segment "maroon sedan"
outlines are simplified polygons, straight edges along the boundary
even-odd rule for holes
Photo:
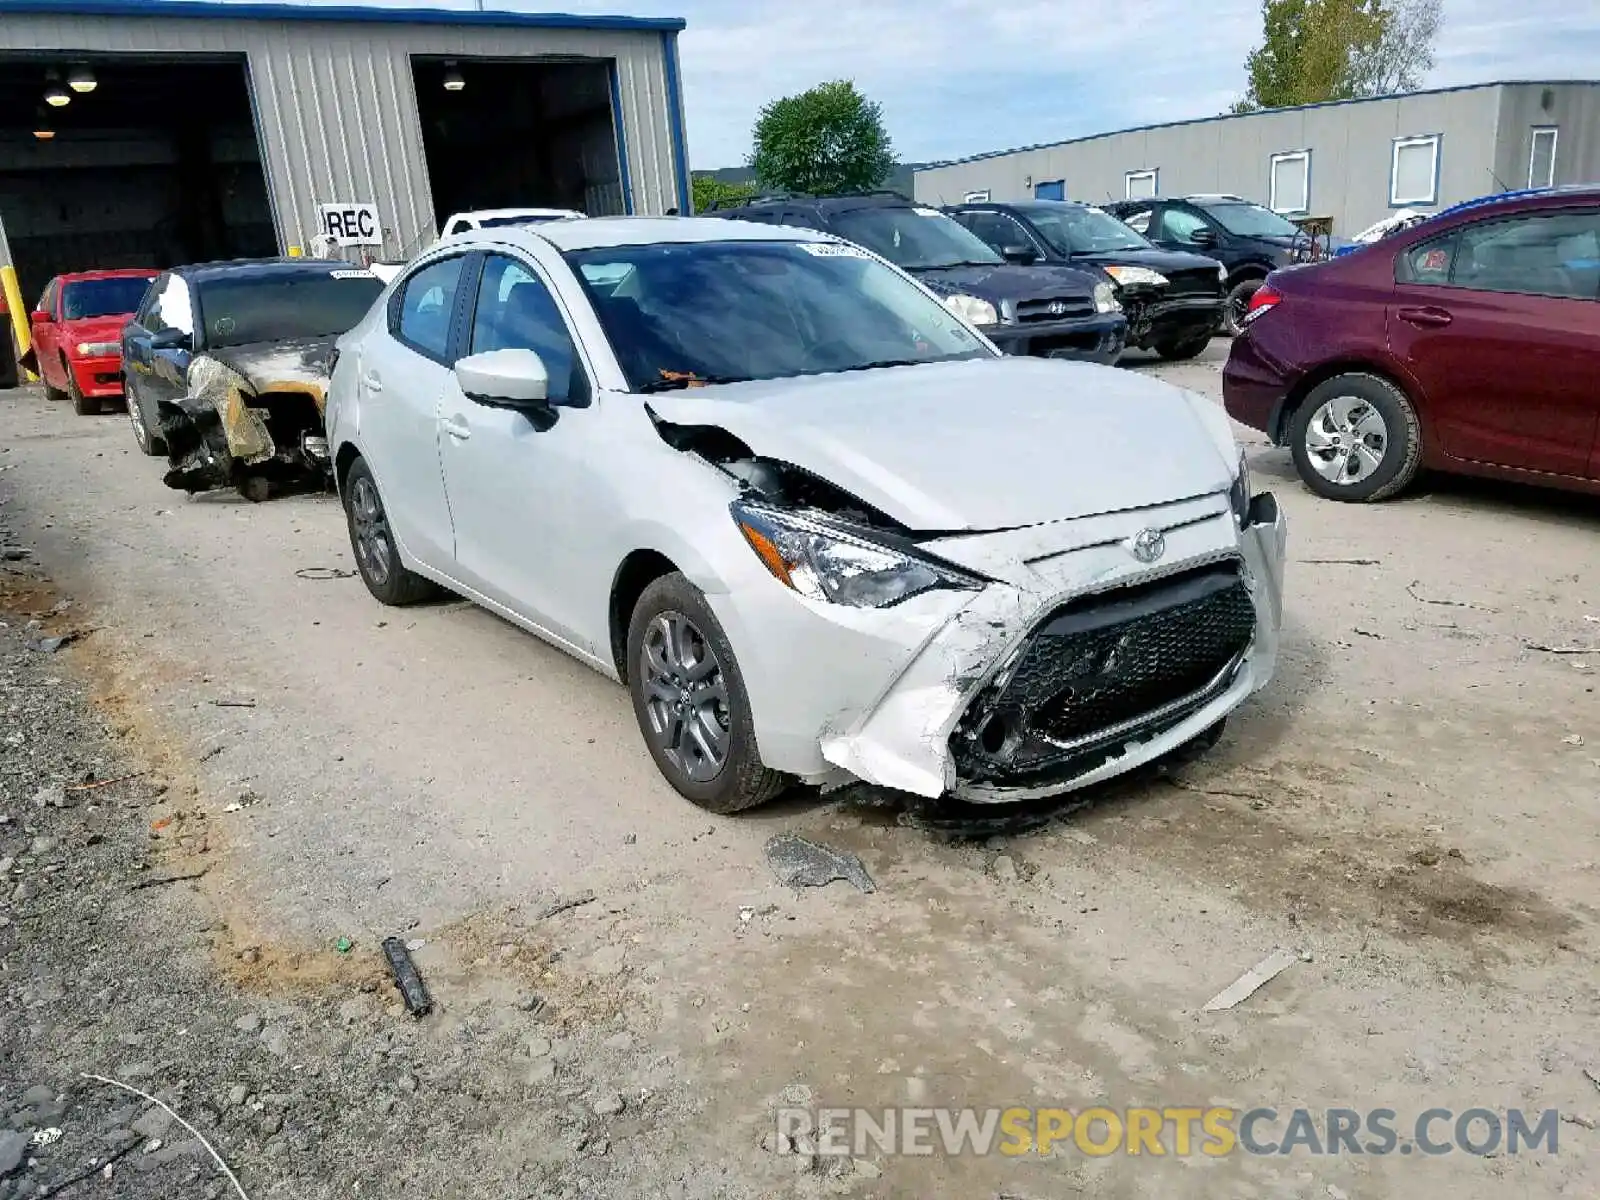
[[[1503,195],[1461,205],[1411,229],[1330,261],[1276,271],[1255,294],[1224,371],[1224,399],[1230,416],[1290,448],[1298,473],[1313,492],[1336,500],[1369,501],[1389,498],[1408,486],[1420,468],[1513,479],[1600,494],[1600,185]]]

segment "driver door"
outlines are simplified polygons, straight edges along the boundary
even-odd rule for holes
[[[596,415],[585,407],[557,407],[539,415],[481,403],[466,396],[453,375],[446,379],[440,409],[440,453],[447,497],[455,528],[456,577],[566,644],[591,655],[600,651],[580,630],[594,625],[592,612],[585,621],[577,583],[586,576],[587,556],[580,518],[589,490],[590,434]],[[530,349],[540,356],[549,377],[549,398],[585,406],[592,396],[591,378],[558,300],[535,265],[508,252],[485,253],[475,279],[468,279],[470,323],[464,346],[465,356],[503,349]]]

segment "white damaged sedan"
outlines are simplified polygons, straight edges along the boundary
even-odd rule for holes
[[[1129,371],[1005,356],[922,286],[869,252],[808,231],[726,220],[615,218],[477,231],[415,260],[339,347],[327,410],[328,433],[359,571],[374,596],[389,605],[417,601],[443,588],[469,598],[627,684],[649,752],[674,789],[716,813],[751,807],[795,780],[828,786],[860,780],[928,797],[996,803],[1068,792],[1207,738],[1274,670],[1286,531],[1272,495],[1254,494],[1224,412],[1206,399]]]

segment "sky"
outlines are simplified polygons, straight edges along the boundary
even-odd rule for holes
[[[1260,0],[1120,0],[842,0],[548,0],[485,0],[489,8],[682,17],[689,23],[680,45],[691,166],[698,169],[740,165],[748,155],[751,128],[761,104],[827,80],[848,78],[881,107],[900,160],[927,161],[1219,113],[1243,93],[1245,56],[1260,39]],[[1427,87],[1512,79],[1600,79],[1600,0],[1444,0],[1444,21]],[[389,7],[472,8],[473,0],[363,0]]]

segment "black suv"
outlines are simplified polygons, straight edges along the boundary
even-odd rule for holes
[[[1192,358],[1204,349],[1218,328],[1223,312],[1225,271],[1215,259],[1184,252],[1160,250],[1120,221],[1094,207],[1066,201],[1038,200],[1014,203],[969,203],[944,209],[1009,261],[1062,263],[1100,268],[1114,280],[1129,323],[1128,346],[1153,350],[1170,360]]]
[[[1104,206],[1105,210],[1163,249],[1198,252],[1219,260],[1227,270],[1227,303],[1223,328],[1236,335],[1252,295],[1271,270],[1329,255],[1346,243],[1339,239],[1313,238],[1283,216],[1263,206],[1234,195],[1193,195],[1179,198],[1149,198],[1121,201]]]
[[[1115,363],[1123,349],[1128,325],[1109,278],[1097,270],[1058,265],[1010,264],[976,236],[938,210],[919,205],[900,193],[873,192],[829,197],[801,196],[766,197],[707,211],[702,215],[821,230],[869,249],[908,272],[943,299],[949,308],[975,325],[1005,353]]]

